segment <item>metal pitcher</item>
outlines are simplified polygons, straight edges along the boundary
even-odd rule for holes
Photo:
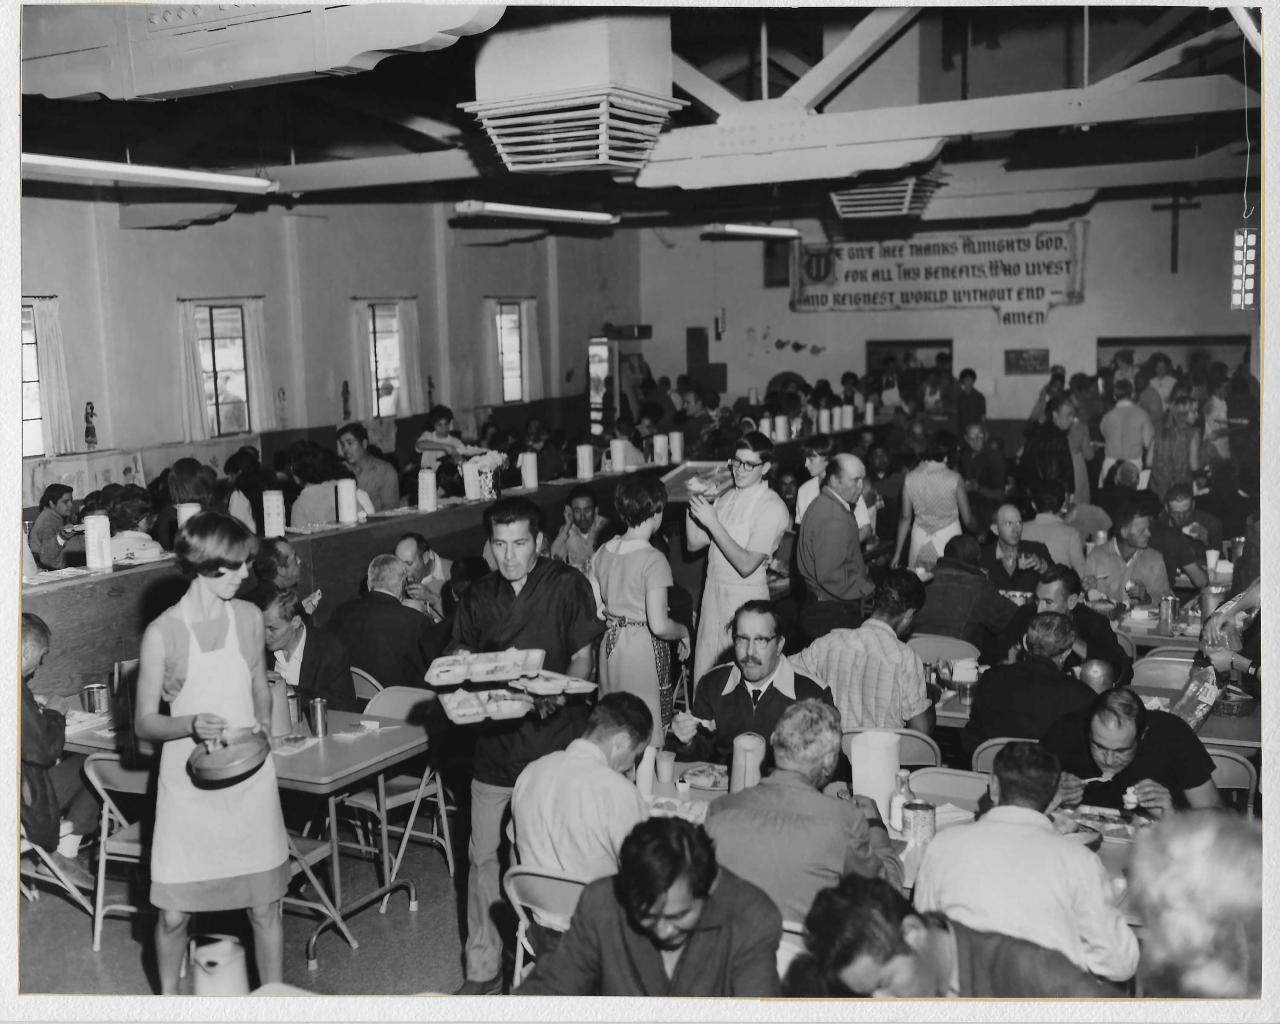
[[[1212,584],[1202,589],[1200,593],[1200,608],[1202,621],[1213,613],[1225,601],[1230,589],[1229,585],[1219,584]]]

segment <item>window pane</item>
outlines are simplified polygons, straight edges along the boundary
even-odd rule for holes
[[[206,406],[206,428],[209,436],[217,436],[218,432],[217,413],[214,405],[210,404]]]
[[[244,370],[244,348],[243,341],[237,338],[231,339],[217,338],[214,343],[216,366],[219,372],[229,370]]]
[[[398,334],[398,308],[396,304],[390,303],[375,304],[373,308],[373,328],[376,335],[380,337],[387,334]]]
[[[203,341],[211,339],[212,335],[211,310],[209,306],[196,306],[195,319],[197,334],[197,338]]]
[[[218,372],[218,394],[219,404],[224,407],[229,402],[244,402],[247,396],[244,370],[229,372]]]
[[[39,385],[35,383],[23,383],[22,388],[22,401],[23,409],[22,416],[23,420],[34,419],[39,419],[41,415],[41,406]]]
[[[22,425],[22,453],[23,457],[43,455],[44,449],[41,423],[38,419],[33,421],[24,421]]]
[[[35,341],[34,326],[34,307],[25,305],[21,307],[21,319],[22,339],[23,343],[32,343]]]
[[[219,306],[213,308],[213,337],[218,338],[243,338],[243,323],[241,306]]]
[[[33,382],[39,379],[37,352],[36,346],[32,344],[24,344],[21,346],[22,352],[22,381],[27,382]]]
[[[398,387],[388,381],[384,381],[379,391],[377,416],[393,416],[397,413],[398,395]]]
[[[519,306],[514,303],[500,303],[497,317],[500,368],[503,379],[503,389],[504,401],[519,401],[523,398],[522,377],[522,342]]]
[[[381,376],[389,376],[398,374],[400,363],[400,354],[398,338],[385,339],[380,337],[376,343],[376,355],[378,371]]]
[[[204,397],[206,404],[210,404],[214,403],[216,398],[215,389],[215,376],[211,373],[205,373],[203,376],[203,383]]]
[[[219,404],[222,434],[243,432],[248,430],[248,407],[246,402],[228,402],[224,401]]]
[[[199,345],[201,363],[201,367],[206,373],[214,370],[212,342],[207,339],[201,339]]]

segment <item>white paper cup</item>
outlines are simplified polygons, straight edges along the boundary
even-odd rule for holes
[[[1221,556],[1219,551],[1215,550],[1206,550],[1207,569],[1212,572],[1216,570]]]

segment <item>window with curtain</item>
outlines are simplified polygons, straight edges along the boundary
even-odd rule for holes
[[[400,308],[397,302],[368,302],[367,310],[369,363],[370,361],[371,403],[375,417],[395,416],[400,406],[402,373]]]
[[[34,306],[23,304],[21,308],[21,367],[22,405],[22,457],[45,455],[44,436],[35,312]]]
[[[205,418],[208,437],[247,432],[250,428],[250,413],[245,336],[244,306],[232,304],[198,304],[194,306],[196,333],[199,347]]]
[[[503,402],[519,402],[525,400],[524,375],[524,366],[526,349],[524,323],[520,302],[499,300],[496,304],[496,331],[503,397]]]

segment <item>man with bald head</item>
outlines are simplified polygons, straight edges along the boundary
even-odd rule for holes
[[[862,558],[860,533],[853,509],[863,490],[867,471],[861,460],[852,454],[840,453],[831,458],[827,466],[821,491],[808,508],[800,526],[796,547],[797,566],[807,589],[806,603],[801,615],[801,623],[811,642],[836,628],[856,628],[865,617],[864,602],[875,590]]]
[[[995,517],[996,536],[993,542],[985,546],[980,564],[997,590],[1033,593],[1041,575],[1054,561],[1043,543],[1022,540],[1023,520],[1017,505],[1005,504],[998,508]]]

